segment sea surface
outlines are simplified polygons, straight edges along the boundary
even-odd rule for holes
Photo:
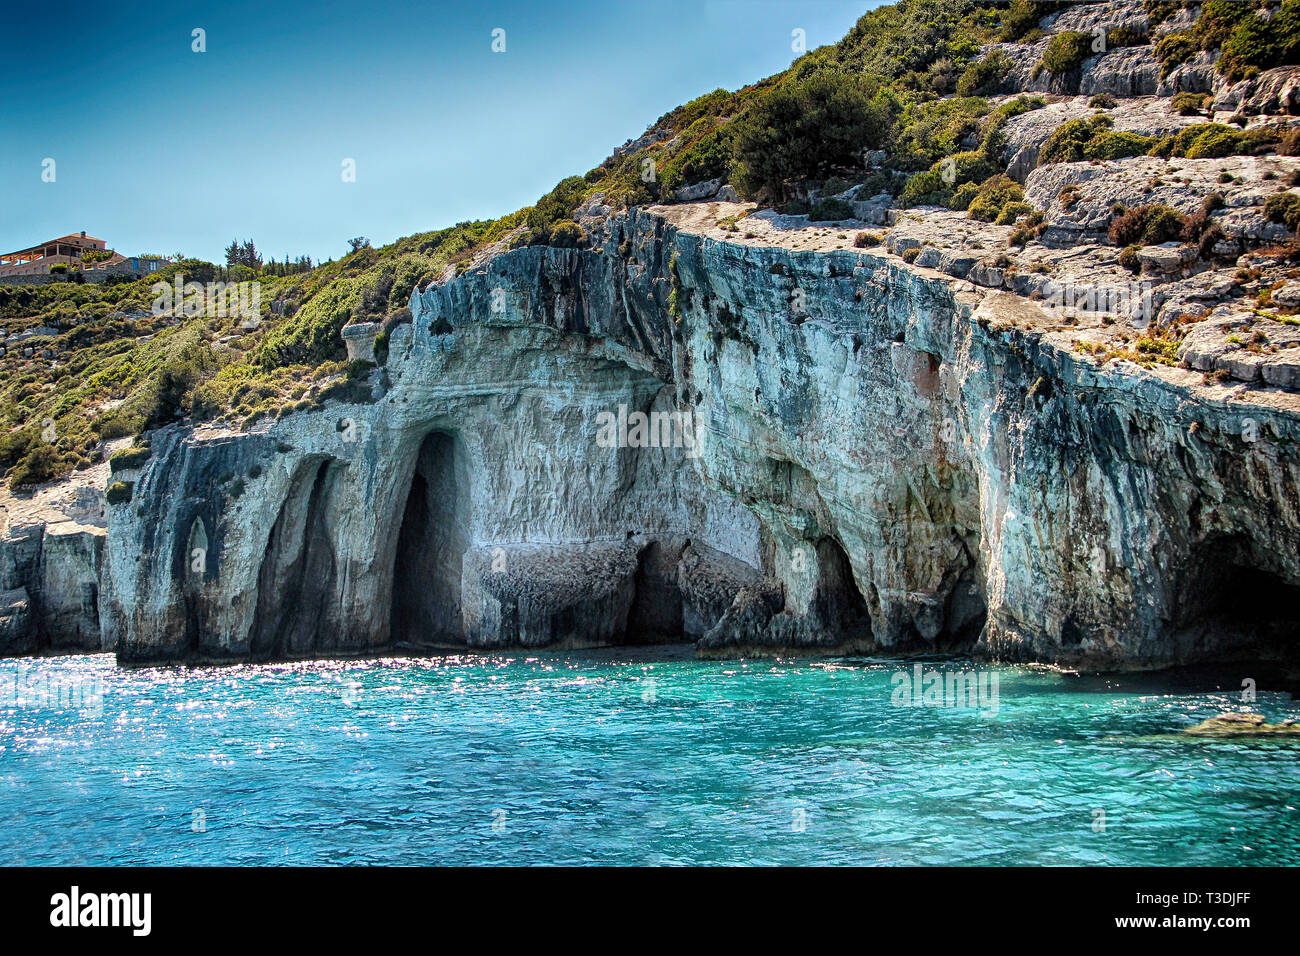
[[[1191,739],[1179,731],[1218,712],[1247,710],[1300,719],[1300,706],[1284,693],[1260,690],[1254,703],[1242,703],[1241,678],[1182,674],[1100,678],[948,660],[923,663],[933,673],[977,670],[987,694],[973,705],[959,692],[906,699],[916,675],[912,662],[866,659],[713,662],[671,649],[336,661],[213,668],[118,669],[108,654],[0,661],[0,864],[658,864],[1000,864],[1300,865],[1300,741]]]

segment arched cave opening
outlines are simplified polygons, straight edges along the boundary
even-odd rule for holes
[[[1252,661],[1285,664],[1290,671],[1300,667],[1300,588],[1263,567],[1245,540],[1235,537],[1213,539],[1196,548],[1181,577],[1173,610],[1173,632],[1183,641],[1189,656],[1217,662]]]
[[[850,560],[842,545],[833,537],[824,537],[817,542],[816,549],[819,572],[819,582],[812,603],[812,612],[823,622],[826,629],[835,634],[840,642],[870,639],[871,623],[866,601],[856,583]]]
[[[670,546],[657,541],[643,548],[638,555],[638,567],[635,580],[635,592],[628,616],[628,626],[622,644],[654,644],[679,643],[687,640],[684,629],[684,605],[677,579],[678,565],[684,549],[682,545]]]
[[[391,612],[391,640],[395,645],[421,647],[463,643],[464,638],[461,602],[462,559],[469,546],[470,490],[465,456],[453,434],[432,431],[421,443],[402,514],[395,552]]]
[[[330,644],[334,637],[337,575],[338,564],[330,523],[331,499],[345,465],[331,458],[305,461],[291,483],[289,493],[270,532],[258,580],[258,600],[250,640],[250,656],[255,660],[267,660],[306,655]]]

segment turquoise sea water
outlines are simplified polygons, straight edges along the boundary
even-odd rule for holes
[[[665,650],[323,662],[219,668],[119,670],[108,655],[0,661],[0,864],[1092,864],[1300,864],[1300,742],[1180,739],[1177,730],[1222,711],[1247,709],[1235,684],[1192,677],[1079,678],[1022,668],[999,668],[997,708],[896,707],[896,672],[912,673],[911,663],[866,660],[709,662]],[[1300,707],[1286,694],[1261,693],[1253,708],[1273,720],[1300,716]],[[974,665],[946,661],[925,666],[954,672]]]

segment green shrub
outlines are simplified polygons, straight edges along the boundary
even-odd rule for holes
[[[1130,132],[1117,132],[1112,129],[1113,121],[1104,114],[1068,121],[1057,128],[1040,149],[1039,164],[1115,159],[1144,154],[1159,142],[1154,138]]]
[[[1277,147],[1280,133],[1275,129],[1262,129],[1247,131],[1238,130],[1224,124],[1206,123],[1187,127],[1158,141],[1150,150],[1150,154],[1164,157],[1207,158],[1219,158],[1230,155],[1255,155]]]
[[[909,264],[914,262],[918,258],[921,250],[918,246],[904,250],[901,254],[901,258]]]
[[[551,228],[547,244],[561,248],[580,248],[586,244],[588,236],[581,226],[571,220],[558,223]]]
[[[808,215],[811,222],[846,220],[853,218],[853,207],[849,202],[836,198],[828,198],[817,201],[812,206]]]
[[[1200,49],[1199,43],[1191,31],[1176,31],[1165,34],[1157,41],[1155,49],[1156,55],[1161,63],[1161,77],[1164,78],[1178,66],[1192,58]]]
[[[356,359],[348,362],[344,372],[346,379],[354,381],[362,381],[368,378],[370,373],[375,367],[376,363],[362,359]]]
[[[1164,204],[1149,204],[1126,210],[1112,221],[1108,229],[1108,240],[1116,246],[1153,245],[1180,239],[1188,221],[1184,215]]]
[[[1171,106],[1179,115],[1186,116],[1198,115],[1203,112],[1212,100],[1212,95],[1184,91],[1175,94],[1172,99]]]
[[[1040,21],[1055,9],[1054,4],[1038,0],[1014,0],[1003,17],[999,38],[1002,42],[1017,42],[1023,39],[1032,31],[1036,30]]]
[[[1147,153],[1156,142],[1155,138],[1132,132],[1105,130],[1097,133],[1085,146],[1084,154],[1086,159],[1111,160],[1141,155]]]
[[[1118,105],[1118,101],[1113,95],[1103,93],[1094,95],[1090,99],[1087,105],[1091,108],[1111,109]]]
[[[105,495],[107,503],[111,505],[115,505],[127,502],[131,499],[133,491],[133,483],[118,481],[111,484],[108,488]]]
[[[910,177],[906,183],[901,197],[904,205],[936,205],[954,208],[966,208],[967,203],[959,207],[953,205],[957,193],[967,184],[981,182],[1000,170],[1000,166],[990,159],[982,149],[958,153],[940,160],[925,172]]]
[[[746,115],[738,119],[734,142],[736,166],[735,186],[748,198],[766,197],[784,200],[789,197],[791,184],[812,179],[824,179],[834,168],[855,165],[863,148],[877,148],[886,142],[891,116],[883,102],[872,98],[866,83],[843,75],[820,74],[795,84],[783,84],[752,106]]]
[[[988,178],[981,184],[968,209],[968,213],[971,218],[992,222],[998,218],[1006,204],[1022,202],[1024,197],[1022,186],[1004,174],[997,174]]]
[[[1031,214],[1035,211],[1032,206],[1023,202],[1009,201],[1004,204],[995,221],[996,225],[1013,225],[1020,216]]]
[[[891,149],[891,163],[899,169],[918,170],[928,169],[940,160],[960,151],[962,139],[979,134],[982,123],[989,112],[988,101],[978,97],[956,97],[910,104],[903,109],[896,123],[895,140]]]
[[[1108,30],[1106,36],[1107,49],[1144,45],[1150,42],[1150,35],[1145,32],[1125,27],[1117,27]]]
[[[864,231],[857,234],[854,241],[855,248],[869,248],[880,244],[881,238],[878,234]]]
[[[967,211],[979,190],[978,184],[974,182],[966,182],[955,190],[948,204],[950,209],[962,211]]]
[[[114,473],[123,470],[138,468],[151,457],[151,448],[147,443],[129,448],[120,450],[112,454],[109,459],[110,471]]]
[[[1078,68],[1092,53],[1093,38],[1091,34],[1074,31],[1063,31],[1052,36],[1044,52],[1040,62],[1042,67],[1051,73],[1058,75]]]
[[[1129,245],[1123,249],[1119,255],[1119,264],[1124,268],[1134,273],[1140,272],[1141,268],[1141,263],[1139,257],[1140,245]]]
[[[143,426],[143,419],[138,416],[134,416],[122,408],[115,408],[98,415],[91,423],[91,429],[99,439],[108,441],[137,434]]]
[[[258,351],[258,361],[266,369],[292,365],[315,365],[338,357],[344,350],[340,331],[351,318],[360,297],[357,279],[340,278],[321,290],[291,318],[267,333]]]
[[[1100,131],[1112,127],[1113,121],[1108,117],[1100,116],[1071,120],[1062,124],[1049,136],[1039,151],[1039,165],[1082,161],[1085,157],[1085,150],[1093,135]]]
[[[1271,222],[1285,224],[1287,228],[1294,231],[1300,223],[1300,195],[1289,192],[1282,192],[1269,197],[1266,202],[1264,211],[1267,219]]]
[[[944,179],[938,166],[934,169],[909,177],[900,196],[901,204],[905,206],[936,205],[948,205],[953,195],[952,188]]]
[[[1014,64],[1010,57],[998,50],[994,50],[987,56],[968,65],[957,82],[956,93],[958,97],[987,96],[1000,92]]]
[[[578,228],[572,219],[573,212],[592,189],[582,177],[572,176],[563,180],[550,192],[541,198],[538,202],[526,215],[526,221],[529,228],[528,241],[533,244],[565,245],[576,241]],[[556,241],[555,233],[560,230],[560,241]]]
[[[13,469],[10,475],[9,483],[11,488],[41,483],[51,480],[64,470],[58,453],[53,445],[42,442],[32,447]]]
[[[1300,0],[1284,0],[1267,21],[1255,15],[1253,10],[1236,18],[1231,32],[1221,44],[1221,54],[1215,68],[1233,82],[1261,69],[1300,63]]]
[[[703,134],[687,145],[670,160],[658,175],[663,188],[670,191],[689,185],[717,178],[727,178],[731,166],[734,129],[730,124]]]
[[[1191,28],[1166,34],[1156,44],[1156,55],[1160,59],[1162,78],[1201,51],[1221,50],[1214,67],[1233,83],[1265,68],[1300,63],[1300,0],[1283,0],[1267,20],[1256,14],[1255,5],[1234,0],[1209,0],[1200,7],[1199,16]]]
[[[1182,154],[1189,158],[1219,158],[1232,155],[1239,150],[1240,136],[1236,131],[1223,127],[1216,129],[1208,130],[1196,138],[1190,147]]]

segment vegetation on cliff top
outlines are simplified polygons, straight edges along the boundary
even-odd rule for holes
[[[860,183],[860,196],[887,190],[906,204],[938,204],[1013,223],[1028,209],[997,161],[1007,119],[1044,101],[1022,96],[996,106],[985,98],[999,92],[1012,63],[1001,51],[981,56],[982,44],[1035,40],[1041,19],[1059,5],[1029,0],[905,0],[865,14],[840,42],[807,52],[782,73],[734,92],[716,89],[661,116],[640,139],[615,151],[584,175],[566,178],[534,205],[497,220],[462,223],[373,248],[360,239],[344,257],[309,269],[310,262],[263,263],[250,241],[232,243],[226,268],[188,258],[141,282],[0,287],[0,332],[32,334],[0,358],[0,468],[10,468],[10,484],[38,482],[100,459],[103,443],[185,417],[243,427],[354,393],[339,332],[346,323],[381,322],[380,357],[392,327],[409,319],[410,294],[463,268],[490,249],[533,244],[578,248],[591,242],[572,214],[597,195],[614,208],[670,200],[679,188],[713,178],[729,180],[746,198],[844,219],[845,204],[828,196]],[[1263,149],[1259,135],[1209,124],[1159,140],[1114,131],[1103,118],[1065,124],[1047,148],[1048,161],[1134,155],[1221,155]],[[257,320],[155,315],[151,285],[179,274],[196,282],[256,279],[262,286]],[[1298,31],[1279,39],[1275,25],[1259,29],[1211,2],[1209,24],[1198,23],[1185,43],[1221,46],[1232,62],[1255,63],[1265,50],[1288,57]],[[1044,68],[1070,69],[1084,49],[1076,39],[1052,40]],[[1284,0],[1279,26],[1289,23],[1300,0]],[[861,161],[866,149],[884,156],[869,167]]]

